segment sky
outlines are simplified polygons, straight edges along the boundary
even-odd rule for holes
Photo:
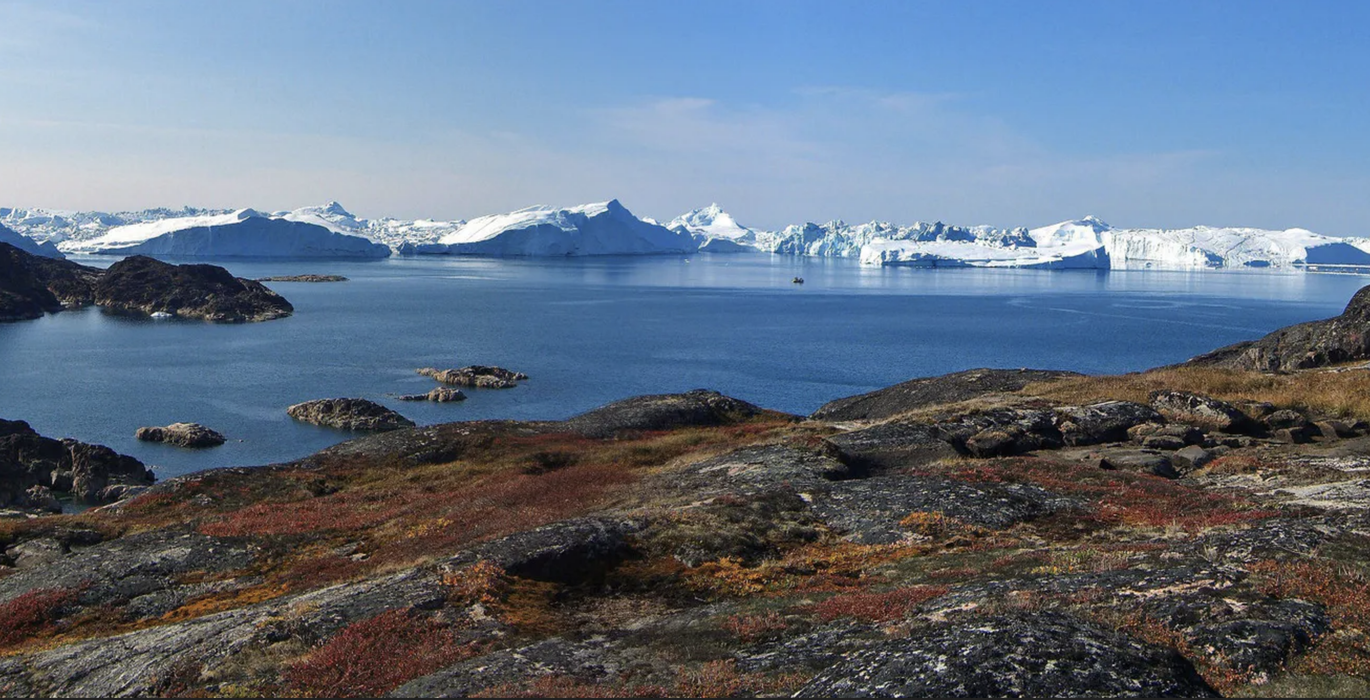
[[[67,2],[63,0],[0,0],[0,206],[118,211],[160,206],[247,207],[274,211],[337,200],[361,217],[465,219],[540,204],[564,206],[616,198],[637,214],[664,220],[716,201],[747,226],[772,229],[805,221],[942,221],[963,225],[1036,226],[1093,214],[1116,226],[1180,227],[1200,224],[1310,229],[1333,235],[1370,235],[1370,52],[1364,37],[1370,2],[1242,2],[798,1],[525,2],[277,0]]]

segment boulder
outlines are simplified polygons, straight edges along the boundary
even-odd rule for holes
[[[413,427],[415,423],[392,410],[369,400],[356,398],[335,398],[314,400],[290,406],[287,410],[288,415],[295,419],[321,426],[354,431],[387,431]]]
[[[164,427],[142,427],[137,430],[135,436],[138,440],[154,442],[160,442],[188,448],[200,448],[217,446],[225,443],[226,439],[222,434],[198,423],[182,423],[178,422]]]
[[[621,400],[573,417],[565,422],[567,429],[586,436],[599,438],[610,437],[622,431],[666,430],[694,426],[713,426],[743,422],[762,415],[779,417],[785,415],[767,411],[749,403],[716,392],[701,389],[679,394],[648,395]]]
[[[1330,319],[1299,324],[1279,329],[1258,340],[1234,344],[1191,359],[1184,364],[1261,371],[1290,371],[1370,359],[1370,312],[1370,286],[1366,286],[1354,295],[1341,315]]]
[[[1118,696],[1149,697],[1217,697],[1216,693],[1204,682],[1190,663],[1173,650],[1149,644],[1059,613],[1028,613],[972,620],[889,641],[855,653],[819,674],[797,692],[796,697],[1089,697]]]
[[[477,388],[511,388],[517,386],[517,381],[529,379],[526,374],[492,366],[476,366],[442,370],[429,367],[416,370],[418,374],[432,378],[441,383]]]
[[[1343,421],[1331,420],[1325,420],[1314,423],[1315,428],[1324,439],[1338,439],[1355,437],[1357,433],[1352,426]]]
[[[285,299],[258,282],[235,277],[224,268],[208,264],[172,265],[144,256],[131,256],[113,264],[99,280],[94,289],[95,303],[113,311],[145,315],[168,314],[178,317],[218,322],[249,322],[276,319],[291,315],[293,308]]]
[[[577,583],[604,571],[630,554],[627,537],[641,528],[636,521],[607,518],[582,518],[555,523],[518,533],[479,545],[454,557],[443,565],[446,570],[456,570],[480,561],[489,561],[512,575],[538,580],[566,583]]]
[[[1191,445],[1178,450],[1171,455],[1172,465],[1182,472],[1187,472],[1200,469],[1214,459],[1214,453],[1197,445]],[[1224,449],[1220,447],[1214,449]]]
[[[865,471],[878,471],[917,466],[960,456],[959,452],[935,426],[913,423],[892,422],[829,437],[826,441],[836,447],[843,460]]]
[[[1105,469],[1114,469],[1149,474],[1169,478],[1177,478],[1181,475],[1174,469],[1171,458],[1158,452],[1150,450],[1121,449],[1108,451],[1101,455],[1099,466]]]
[[[1288,444],[1301,444],[1311,442],[1314,436],[1319,434],[1317,430],[1311,426],[1305,425],[1300,426],[1281,428],[1271,431],[1270,437],[1277,442]]]
[[[446,402],[456,402],[465,400],[466,396],[461,390],[448,387],[437,387],[424,394],[403,395],[396,397],[400,400],[405,401],[427,401],[443,403]]]
[[[1285,428],[1301,428],[1308,425],[1309,421],[1303,415],[1296,411],[1288,409],[1281,409],[1270,413],[1262,418],[1261,421],[1266,427],[1272,430],[1277,430]]]
[[[1131,429],[1144,425],[1164,423],[1164,418],[1152,408],[1138,403],[1125,401],[1109,401],[1086,406],[1057,409],[1058,426],[1065,444],[1073,446],[1128,441]]]
[[[1195,426],[1204,430],[1231,433],[1247,433],[1256,429],[1256,423],[1230,403],[1209,397],[1184,391],[1158,390],[1151,393],[1150,400],[1152,407],[1169,420]]]
[[[970,445],[971,439],[984,435],[977,449],[984,449],[987,456],[1002,456],[1042,449],[1053,449],[1061,447],[1063,443],[1062,435],[1056,424],[1056,416],[1052,411],[1039,409],[1003,408],[971,413],[955,419],[938,422],[935,426],[942,438],[968,453],[975,454]],[[985,433],[1001,433],[1008,438],[989,435]]]
[[[1016,392],[1033,383],[1080,375],[1070,372],[1022,369],[974,369],[935,377],[916,379],[864,394],[835,400],[822,406],[809,417],[814,420],[833,421],[876,420],[891,417],[925,407],[958,402],[994,393]]]
[[[1141,443],[1143,448],[1148,449],[1170,451],[1178,450],[1186,446],[1185,441],[1181,438],[1169,435],[1156,434],[1145,438]]]

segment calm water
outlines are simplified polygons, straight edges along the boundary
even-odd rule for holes
[[[1296,322],[1336,315],[1366,277],[1266,273],[1056,272],[869,268],[844,260],[699,255],[686,259],[672,257],[563,260],[396,259],[376,262],[222,262],[239,277],[308,273],[343,274],[352,281],[333,284],[273,283],[297,308],[289,319],[246,325],[130,320],[88,309],[0,327],[0,417],[26,420],[42,433],[105,444],[153,464],[162,477],[217,466],[262,464],[300,457],[346,438],[346,434],[293,422],[284,407],[317,397],[362,396],[388,405],[421,424],[484,418],[559,419],[626,396],[708,387],[775,409],[806,414],[828,400],[923,376],[982,366],[1059,368],[1095,373],[1136,370],[1174,362]],[[426,392],[434,383],[413,373],[418,366],[453,367],[492,363],[527,372],[533,378],[515,390],[468,392],[468,401],[443,405],[395,401],[394,394]],[[138,426],[197,421],[223,431],[231,442],[199,453],[134,441]]]

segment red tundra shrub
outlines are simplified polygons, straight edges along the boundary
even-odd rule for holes
[[[25,593],[7,602],[0,605],[0,649],[10,648],[38,634],[56,620],[63,608],[76,601],[77,591],[69,589],[37,589]]]
[[[291,690],[318,697],[378,697],[406,682],[475,655],[479,652],[478,644],[459,641],[452,627],[428,617],[417,616],[404,609],[395,609],[352,624],[337,633],[323,645],[287,670],[285,676]]]

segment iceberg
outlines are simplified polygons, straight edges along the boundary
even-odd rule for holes
[[[442,236],[434,243],[417,243],[400,247],[401,254],[434,254],[506,257],[511,256],[565,256],[679,254],[695,252],[700,246],[690,234],[637,218],[616,200],[566,208],[536,206],[505,214],[481,217],[471,220],[456,230]]]
[[[102,235],[91,239],[78,241],[68,240],[59,245],[62,250],[75,253],[110,255],[146,255],[176,257],[275,257],[312,258],[381,258],[390,256],[389,247],[358,236],[344,234],[313,223],[269,217],[250,209],[243,209],[230,213],[167,218],[111,228]]]
[[[758,240],[764,233],[742,226],[728,213],[715,203],[706,207],[693,210],[676,218],[667,224],[667,228],[693,236],[698,243],[700,252],[722,253],[755,252],[761,249],[758,244]]]

